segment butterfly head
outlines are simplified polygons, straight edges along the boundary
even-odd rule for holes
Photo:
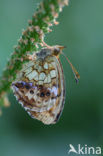
[[[57,46],[52,46],[45,48],[41,49],[41,51],[36,53],[36,57],[39,58],[43,59],[47,56],[51,55],[55,56],[59,56],[62,52],[62,51],[65,47],[64,46],[56,45]]]
[[[55,45],[57,46],[53,46],[52,50],[52,54],[55,56],[59,56],[62,52],[62,51],[65,47],[66,46]]]

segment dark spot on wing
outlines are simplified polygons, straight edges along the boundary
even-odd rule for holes
[[[22,82],[18,82],[13,84],[12,85],[18,88],[23,88],[24,87],[24,83]]]
[[[33,84],[32,83],[28,83],[23,81],[18,81],[20,82],[13,83],[12,86],[14,86],[20,89],[20,88],[24,88],[28,89],[32,88]]]
[[[34,94],[34,91],[32,90],[30,90],[30,94]]]
[[[30,83],[26,83],[25,87],[26,89],[30,89],[32,87],[28,84]]]
[[[40,95],[40,97],[44,97],[45,96],[44,92],[41,92]]]
[[[38,87],[40,90],[44,88],[42,87],[44,86],[40,85]]]
[[[47,90],[46,96],[50,96],[50,92],[48,91]]]
[[[22,90],[21,91],[24,95],[24,90]]]
[[[51,99],[55,99],[61,96],[61,93],[56,96],[52,96]]]

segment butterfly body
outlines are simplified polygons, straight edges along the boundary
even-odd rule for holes
[[[63,109],[65,98],[65,93],[64,78],[62,66],[59,59],[60,50],[56,47],[52,48],[54,49],[45,48],[40,50],[42,51],[35,53],[34,59],[25,64],[24,64],[22,69],[17,75],[15,82],[13,82],[12,87],[15,95],[17,99],[25,109],[30,115],[33,118],[35,118],[41,121],[45,124],[53,124],[57,122]]]

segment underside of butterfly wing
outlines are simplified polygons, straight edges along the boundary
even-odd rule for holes
[[[37,119],[41,121],[45,124],[51,124],[56,123],[59,118],[63,108],[65,96],[64,80],[62,67],[59,60],[55,56],[49,55],[47,56],[41,59],[41,57],[32,61],[27,62],[29,63],[24,64],[23,69],[17,74],[17,78],[15,82],[13,82],[12,87],[15,95],[17,99],[25,109],[31,116],[32,117]]]

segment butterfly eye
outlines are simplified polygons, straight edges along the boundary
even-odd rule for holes
[[[55,48],[54,51],[54,55],[56,55],[56,56],[60,53],[60,49],[59,48]]]

